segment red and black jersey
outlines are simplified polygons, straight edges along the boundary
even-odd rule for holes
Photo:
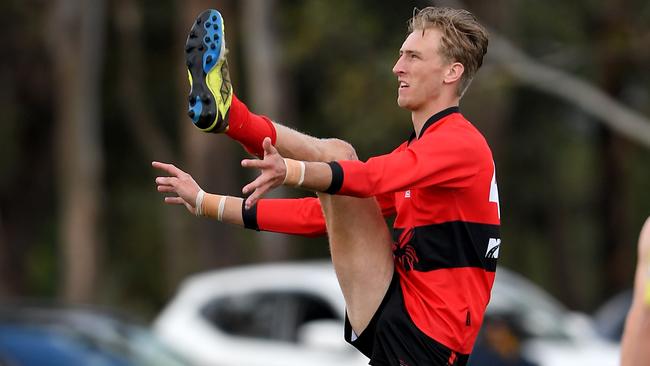
[[[425,334],[451,349],[464,354],[470,353],[481,325],[494,279],[500,241],[499,227],[500,223],[498,197],[493,159],[488,145],[481,133],[459,113],[458,107],[452,107],[437,113],[426,122],[418,138],[413,134],[410,139],[389,154],[371,158],[365,162],[357,161],[340,161],[330,163],[333,177],[328,193],[362,197],[377,197],[384,215],[395,214],[393,253],[407,312],[417,327]],[[297,200],[260,200],[255,210],[244,211],[244,220],[247,227],[294,234],[313,235],[325,233],[325,223],[317,198],[306,198]]]

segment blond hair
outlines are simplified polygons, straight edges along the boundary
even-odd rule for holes
[[[441,40],[440,54],[450,62],[460,62],[464,67],[464,72],[461,78],[457,95],[462,96],[470,84],[476,73],[482,64],[483,58],[487,51],[488,41],[488,32],[469,11],[442,7],[427,7],[421,10],[414,9],[414,14],[408,23],[409,34],[420,29],[423,33],[427,29],[435,28],[442,33]]]

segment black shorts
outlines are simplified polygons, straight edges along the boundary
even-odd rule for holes
[[[442,366],[465,366],[469,355],[455,352],[431,338],[418,329],[409,316],[404,305],[403,297],[398,274],[395,273],[385,296],[366,329],[354,341],[352,329],[346,314],[345,325],[345,340],[351,344],[370,359],[370,365],[419,366],[423,365]]]

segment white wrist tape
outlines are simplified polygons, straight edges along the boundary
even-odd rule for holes
[[[218,221],[222,221],[225,207],[226,200],[227,196],[221,196],[218,207],[217,218]]]
[[[196,216],[203,216],[203,202],[205,194],[205,192],[201,189],[198,193],[196,197],[195,206],[195,212]]]
[[[305,178],[305,174],[306,166],[304,161],[299,161],[285,158],[284,160],[286,170],[285,175],[283,182],[283,185],[288,185],[296,187],[300,187],[303,183]]]
[[[289,176],[289,172],[290,170],[289,166],[288,159],[284,158],[283,161],[285,165],[285,176],[283,180],[282,184],[285,185]]]
[[[296,186],[299,187],[301,187],[304,181],[305,175],[306,166],[304,161],[300,161],[300,170],[301,168],[300,174],[300,178]]]

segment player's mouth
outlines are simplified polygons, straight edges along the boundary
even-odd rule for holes
[[[399,89],[409,88],[409,84],[403,81],[399,81]]]

